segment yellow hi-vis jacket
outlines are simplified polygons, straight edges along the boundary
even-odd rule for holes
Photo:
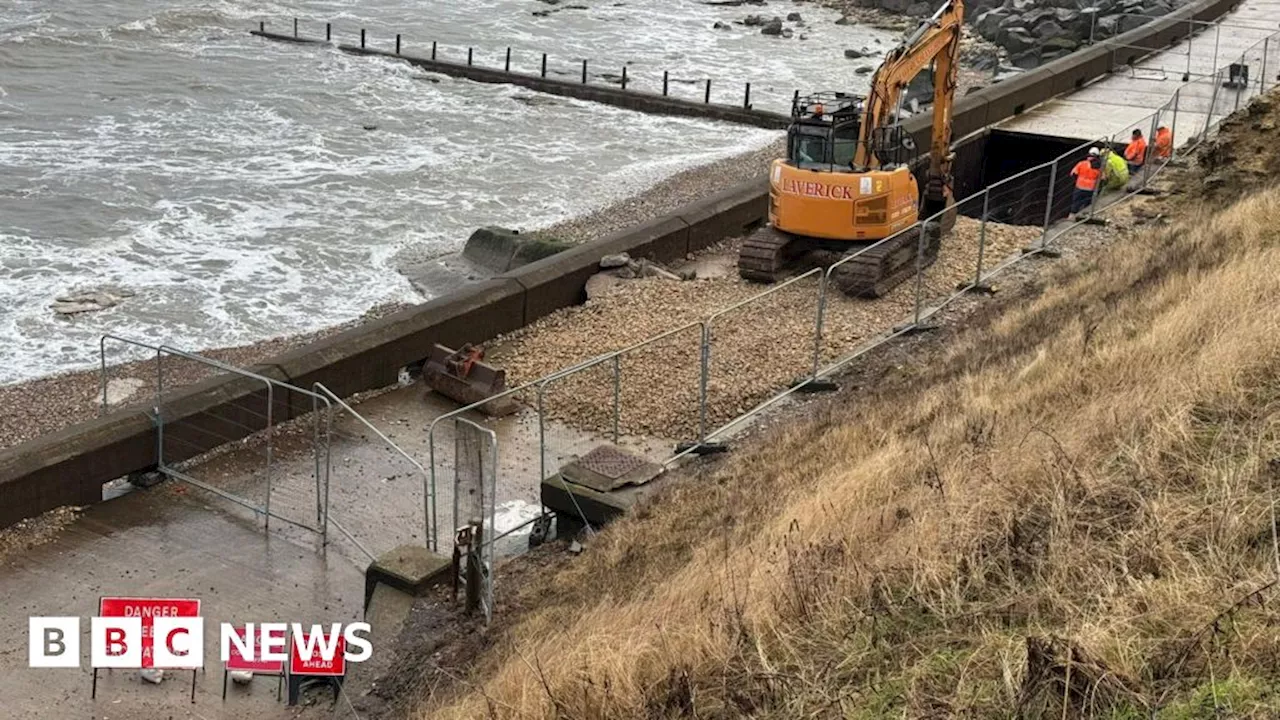
[[[1123,189],[1129,181],[1129,174],[1126,162],[1121,154],[1114,152],[1106,153],[1104,168],[1105,185],[1107,189]]]

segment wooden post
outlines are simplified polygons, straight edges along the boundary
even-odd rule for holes
[[[711,96],[711,80],[709,77],[706,82],[704,103],[709,104]]]
[[[331,42],[332,32],[332,23],[326,23],[326,42]]]
[[[588,80],[588,63],[587,59],[583,59],[582,64],[582,84],[586,84]]]
[[[437,57],[437,42],[433,40],[432,44],[431,59],[434,61]]]
[[[511,65],[511,48],[507,46],[506,53],[504,71],[509,73]]]
[[[663,89],[662,93],[664,97],[668,95],[669,83],[669,71],[664,70],[663,77]]]
[[[751,82],[745,83],[744,102],[744,110],[751,110],[750,96],[751,98]]]
[[[298,19],[293,17],[293,37],[296,38],[298,37]]]
[[[621,85],[623,90],[625,91],[628,83],[628,78],[627,67],[625,64],[622,68]]]
[[[543,52],[541,62],[541,77],[545,78],[547,74],[547,54]]]
[[[468,47],[467,65],[470,66],[473,64],[473,48]]]
[[[366,46],[366,30],[362,27],[360,36],[361,40],[361,44],[360,45],[363,50]]]
[[[265,32],[265,21],[260,21],[259,30],[259,32]]]
[[[396,34],[396,38],[395,55],[401,55],[401,34]]]

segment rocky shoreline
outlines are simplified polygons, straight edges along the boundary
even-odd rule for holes
[[[966,25],[973,31],[972,35],[998,47],[1014,68],[1029,69],[1066,55],[1090,43],[1107,39],[1131,30],[1186,4],[1189,0],[1046,0],[967,0],[965,11]],[[931,15],[938,3],[921,0],[803,0],[842,12],[846,18],[879,17],[883,14],[910,21]],[[984,60],[970,58],[992,68],[1000,67],[1001,57]]]

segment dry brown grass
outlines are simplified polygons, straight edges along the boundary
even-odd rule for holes
[[[839,404],[669,493],[660,504],[607,528],[567,570],[526,590],[539,603],[476,668],[474,686],[460,697],[425,701],[423,718],[880,717],[1148,717],[1275,717],[1280,711],[1280,610],[1271,486],[1280,482],[1280,215],[1280,190],[1272,188],[1215,214],[1189,212],[1187,222],[1118,244],[1090,264],[1063,268],[1040,296],[1012,304],[982,332],[963,338],[939,360],[854,402]]]

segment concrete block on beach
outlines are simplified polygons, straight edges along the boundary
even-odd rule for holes
[[[463,257],[472,263],[495,273],[502,273],[542,259],[558,253],[572,246],[562,241],[537,237],[532,235],[521,235],[518,231],[495,227],[485,227],[477,230],[470,236],[463,250]]]

